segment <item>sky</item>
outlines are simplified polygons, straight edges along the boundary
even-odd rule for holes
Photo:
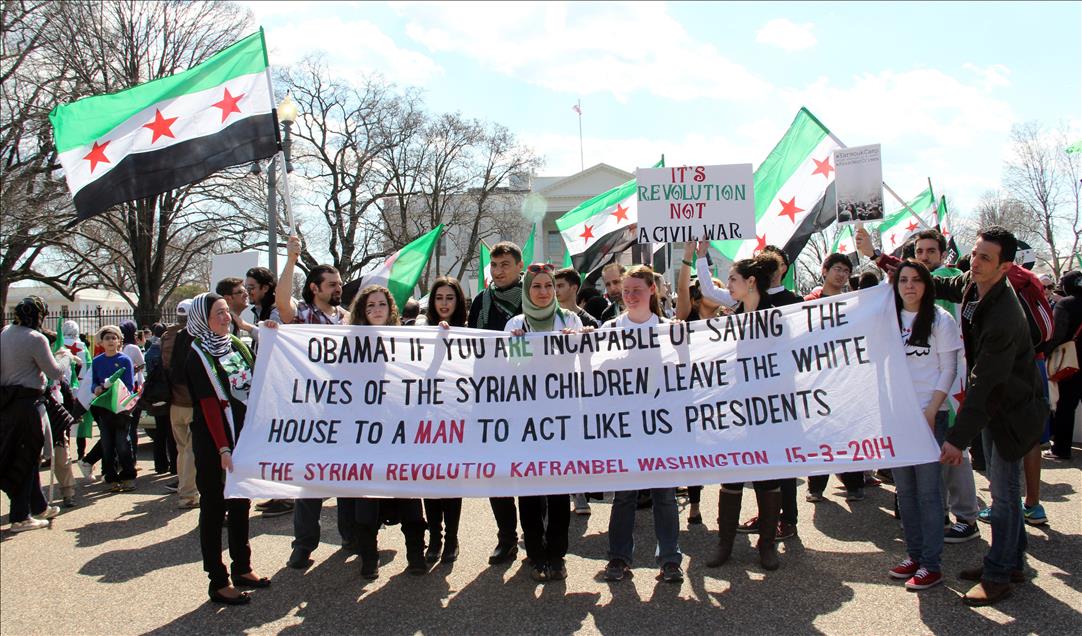
[[[402,87],[420,87],[430,112],[452,112],[504,124],[546,161],[540,175],[569,175],[579,170],[579,117],[571,108],[581,100],[584,165],[603,162],[628,171],[652,165],[664,153],[668,165],[760,163],[788,127],[800,106],[806,106],[846,145],[882,144],[884,181],[907,200],[922,191],[931,177],[936,194],[947,194],[957,212],[969,212],[985,192],[999,188],[1012,124],[1035,120],[1050,126],[1067,125],[1073,138],[1082,136],[1082,2],[972,3],[567,3],[263,2],[241,2],[251,10],[256,24],[265,28],[272,66],[289,64],[312,52],[322,51],[333,70],[348,80],[376,73]]]

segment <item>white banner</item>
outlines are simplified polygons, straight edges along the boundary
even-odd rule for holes
[[[615,490],[736,482],[936,462],[940,452],[917,404],[906,364],[889,285],[788,307],[688,323],[570,335],[533,333],[517,339],[501,332],[425,327],[286,326],[264,332],[246,419],[226,485],[226,496],[286,498],[373,495],[408,497],[500,496]]]

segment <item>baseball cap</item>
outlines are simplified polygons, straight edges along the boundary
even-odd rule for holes
[[[176,308],[177,317],[187,317],[192,303],[192,299],[186,299],[179,302]]]

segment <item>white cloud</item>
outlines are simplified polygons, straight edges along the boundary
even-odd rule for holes
[[[308,54],[319,52],[326,53],[329,66],[336,75],[347,79],[378,72],[397,84],[412,85],[423,85],[444,72],[439,64],[421,52],[402,47],[371,21],[356,19],[345,19],[331,15],[320,15],[321,6],[306,2],[253,2],[241,3],[252,11],[255,23],[265,27],[270,60],[273,65],[282,66],[292,65]],[[334,14],[343,15],[356,11],[357,3],[336,3],[330,6]]]
[[[777,18],[769,21],[757,31],[756,38],[757,42],[792,52],[809,48],[818,43],[813,31],[814,25],[810,23],[797,24],[786,18]]]
[[[481,3],[426,4],[422,6],[393,4],[407,20],[406,34],[433,53],[460,54],[473,59],[484,68],[556,91],[579,95],[610,93],[624,101],[639,90],[677,101],[701,98],[734,101],[763,98],[772,88],[769,83],[721,54],[712,44],[698,41],[659,4],[637,3],[628,4],[504,3],[497,5]]]
[[[986,67],[981,67],[971,63],[965,63],[962,68],[977,75],[982,81],[982,85],[987,91],[996,88],[1009,86],[1011,83],[1009,79],[1011,72],[1009,68],[1002,64],[993,64]]]

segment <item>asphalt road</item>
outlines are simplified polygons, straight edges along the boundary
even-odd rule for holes
[[[1071,463],[1045,463],[1042,493],[1050,524],[1028,528],[1031,580],[994,608],[970,609],[959,600],[970,584],[956,579],[958,570],[978,564],[991,530],[981,524],[982,539],[944,547],[945,584],[919,593],[908,592],[886,574],[904,555],[900,529],[892,515],[892,488],[869,488],[867,500],[849,504],[834,489],[823,504],[800,503],[799,537],[784,543],[781,570],[767,573],[758,564],[748,536],[738,536],[733,560],[718,570],[704,567],[715,542],[717,487],[705,488],[703,506],[707,525],[688,528],[682,501],[681,541],[686,577],[680,586],[655,580],[651,512],[637,513],[635,576],[620,583],[605,583],[598,577],[606,562],[609,503],[594,503],[591,517],[573,516],[567,581],[535,584],[523,562],[488,567],[486,558],[495,542],[495,525],[486,500],[465,501],[459,561],[420,578],[405,574],[403,537],[396,526],[380,532],[382,576],[372,583],[360,579],[358,558],[339,549],[333,501],[323,507],[323,539],[312,567],[302,572],[286,568],[292,532],[291,517],[252,518],[251,539],[255,572],[273,578],[272,588],[254,591],[251,605],[226,608],[208,603],[198,544],[197,511],[177,511],[175,495],[165,494],[166,477],[154,475],[144,446],[137,491],[109,495],[100,481],[79,481],[79,506],[58,516],[48,529],[13,534],[7,528],[8,501],[0,503],[0,630],[3,634],[384,633],[545,633],[665,634],[734,631],[750,634],[948,634],[1082,634],[1082,450]],[[754,496],[745,495],[743,519],[754,513]],[[987,481],[978,474],[979,496],[988,500]]]

